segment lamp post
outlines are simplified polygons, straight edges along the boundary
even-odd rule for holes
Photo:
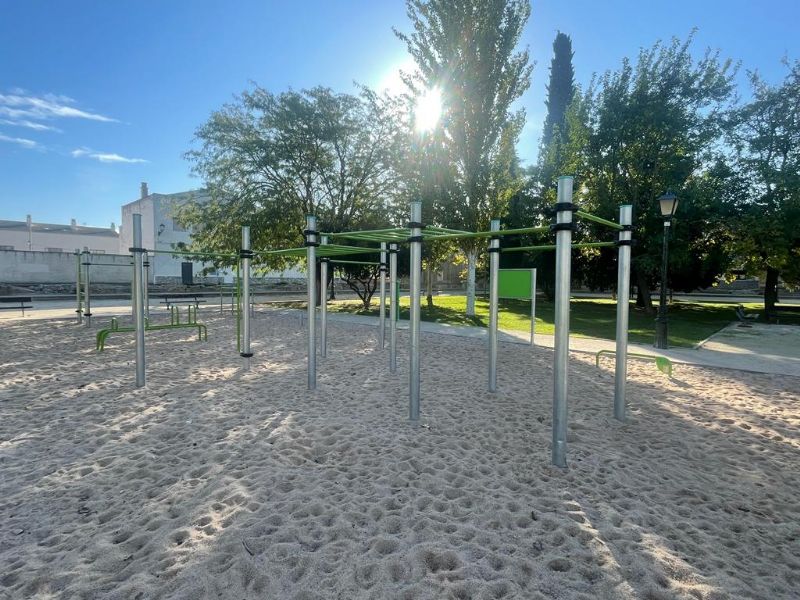
[[[671,222],[677,208],[678,202],[678,197],[673,193],[668,191],[657,199],[659,203],[662,216],[664,219],[662,260],[661,271],[660,299],[658,313],[656,320],[656,332],[655,347],[661,349],[668,349],[668,337],[667,292],[668,242]]]

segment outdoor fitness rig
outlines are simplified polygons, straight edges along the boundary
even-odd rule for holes
[[[136,387],[146,386],[146,361],[144,333],[146,330],[171,329],[182,327],[198,327],[198,337],[208,338],[206,325],[197,322],[197,307],[189,307],[189,322],[180,323],[177,307],[170,307],[171,317],[170,325],[151,326],[145,314],[146,288],[146,280],[144,276],[145,257],[149,254],[163,254],[177,256],[191,256],[201,258],[215,257],[220,258],[238,259],[236,265],[237,289],[237,349],[241,356],[249,360],[253,355],[250,349],[250,262],[254,254],[250,249],[250,226],[242,226],[242,247],[238,253],[221,253],[149,250],[142,247],[141,214],[133,213],[133,246],[129,249],[133,258],[133,274],[132,297],[136,354]],[[110,333],[117,331],[127,331],[129,328],[120,328],[112,319],[112,328],[105,333],[102,339],[102,344]],[[102,350],[101,337],[98,333],[98,349]],[[247,303],[247,310],[242,310],[243,302]]]
[[[97,257],[103,257],[108,258],[109,256],[122,257],[126,255],[93,254],[86,248],[82,251],[76,249],[75,253],[76,259],[76,320],[78,325],[84,323],[84,316],[86,327],[91,326],[91,318],[90,267],[123,267],[124,265],[111,263],[97,262]],[[147,273],[149,266],[149,260],[145,256],[144,267]],[[144,283],[145,297],[147,297],[147,276],[145,276]],[[146,317],[149,317],[149,306],[145,305]]]
[[[397,300],[395,292],[397,279],[396,256],[399,243],[408,243],[410,249],[409,395],[409,421],[418,424],[420,412],[420,356],[419,351],[421,267],[422,242],[426,240],[489,238],[490,268],[489,387],[489,391],[496,392],[499,252],[533,252],[556,250],[553,424],[552,463],[560,467],[566,467],[567,432],[567,400],[569,333],[569,313],[572,248],[618,247],[618,288],[615,381],[614,416],[621,421],[625,420],[625,386],[627,371],[627,346],[632,206],[620,206],[619,224],[579,210],[573,202],[573,176],[563,176],[559,178],[555,223],[551,226],[500,230],[499,220],[493,220],[489,231],[471,232],[424,226],[421,222],[421,202],[411,202],[410,221],[406,228],[400,228],[334,233],[320,233],[316,231],[316,219],[312,216],[307,217],[305,247],[269,252],[299,257],[305,252],[308,268],[308,386],[312,391],[316,386],[316,335],[315,308],[317,292],[314,270],[317,257],[327,258],[358,253],[381,253],[380,267],[385,267],[384,252],[388,243],[390,284],[390,372],[396,372],[396,326]],[[611,242],[591,242],[572,244],[572,233],[576,227],[573,215],[608,227],[618,232],[618,240]],[[500,249],[500,241],[503,236],[552,232],[556,234],[555,244]],[[330,238],[382,244],[380,249],[327,244]],[[385,318],[385,286],[381,286],[379,326],[383,332]],[[324,341],[326,323],[326,296],[322,296],[321,309]],[[323,285],[327,284],[327,275],[325,271]],[[325,355],[324,345],[321,354]]]
[[[207,329],[206,325],[197,321],[197,314],[198,308],[195,306],[187,305],[187,321],[183,322],[180,321],[180,307],[175,305],[169,306],[170,316],[170,324],[153,325],[149,323],[149,318],[145,317],[145,330],[149,331],[188,328],[196,328],[198,332],[198,341],[207,341]],[[112,333],[129,332],[135,332],[135,327],[120,327],[117,317],[113,317],[109,328],[99,330],[96,337],[96,350],[100,352],[104,351],[104,345],[106,340]]]

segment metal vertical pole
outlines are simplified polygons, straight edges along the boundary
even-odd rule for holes
[[[671,223],[670,218],[665,218],[664,222],[662,252],[661,279],[658,314],[656,320],[656,332],[655,347],[661,349],[668,349],[668,326],[667,303],[667,282],[668,260],[668,246],[670,227]]]
[[[498,319],[498,288],[500,240],[497,236],[491,238],[489,245],[489,253],[490,271],[489,284],[490,288],[489,293],[489,312],[489,367],[488,388],[490,392],[495,392],[497,388],[497,373]],[[490,225],[490,231],[498,231],[500,227],[500,221],[497,219],[492,219]]]
[[[397,259],[398,245],[395,243],[389,243],[389,271],[390,275],[389,288],[389,294],[390,312],[389,316],[390,340],[390,372],[395,373],[397,369],[397,316],[398,312],[396,288],[397,288]]]
[[[145,251],[144,256],[144,260],[143,264],[144,268],[143,285],[143,290],[144,308],[145,318],[149,321],[150,316],[149,311],[149,269],[150,265],[149,256]]]
[[[316,387],[316,302],[317,298],[316,287],[316,245],[317,247],[316,217],[309,214],[306,218],[306,227],[307,271],[307,335],[308,341],[307,360],[308,389],[313,391]]]
[[[76,312],[77,316],[77,323],[81,324],[83,320],[82,294],[81,287],[82,280],[81,275],[81,257],[80,248],[75,250],[77,267],[76,274],[76,294],[77,308]]]
[[[557,212],[556,223],[553,228],[556,232],[555,324],[554,349],[554,382],[552,448],[552,462],[555,466],[566,467],[567,437],[568,360],[569,356],[569,327],[572,223],[573,207],[572,201],[573,191],[573,176],[562,176],[558,178]]]
[[[135,339],[136,371],[136,387],[144,387],[146,383],[145,330],[143,279],[143,266],[144,250],[142,246],[142,237],[141,214],[133,213],[133,246],[130,250],[133,254],[134,263],[133,274],[133,282],[135,314]]]
[[[386,242],[381,242],[380,247],[379,286],[379,346],[382,351],[385,346],[385,312],[386,290],[387,253],[386,251],[387,247]]]
[[[90,301],[90,273],[91,255],[87,248],[83,252],[84,280],[84,299],[85,311],[84,309],[85,322],[87,326],[91,326],[91,310]]]
[[[616,327],[616,351],[615,372],[614,417],[618,420],[624,422],[626,417],[627,350],[630,295],[630,281],[632,205],[622,205],[619,210],[619,222],[624,228],[619,234]]]
[[[421,222],[422,214],[422,203],[414,200],[411,205],[409,229],[410,227],[410,287],[411,301],[409,331],[410,350],[409,383],[409,418],[412,423],[418,422],[420,411],[420,357],[419,353],[420,331],[420,300],[421,282],[422,226]]]
[[[535,343],[535,332],[536,310],[536,301],[537,279],[537,269],[531,269],[531,321],[530,338],[530,344],[532,347]]]
[[[250,306],[251,302],[250,285],[250,268],[252,253],[250,246],[250,226],[242,226],[242,244],[240,254],[242,264],[243,288],[243,301],[247,304],[242,314],[242,329],[243,337],[240,355],[245,358],[249,358],[253,356],[250,346],[251,336],[251,315]]]
[[[327,356],[327,292],[329,259],[323,257],[320,261],[320,325],[321,329],[320,344],[320,354],[323,358]],[[328,236],[321,236],[321,245],[328,245]]]

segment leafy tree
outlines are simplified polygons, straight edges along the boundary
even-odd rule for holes
[[[521,187],[522,181],[509,179],[508,167],[524,121],[524,111],[511,112],[510,106],[529,86],[531,69],[527,50],[516,52],[516,47],[531,10],[527,0],[407,0],[407,11],[414,31],[408,35],[394,30],[416,62],[418,73],[405,78],[409,88],[418,98],[425,89],[440,89],[442,101],[441,127],[432,134],[439,136],[453,173],[457,193],[453,194],[439,225],[468,230],[486,229],[491,218],[504,214],[509,198]],[[470,240],[459,244],[469,257],[468,296],[467,314],[474,315],[475,271],[478,242]]]
[[[788,65],[789,72],[781,85],[768,85],[755,72],[750,75],[753,99],[734,114],[732,136],[736,151],[739,165],[749,184],[747,193],[742,194],[737,208],[738,216],[734,223],[733,249],[745,269],[752,274],[766,274],[764,289],[764,301],[767,314],[773,313],[778,299],[778,285],[780,277],[789,286],[800,286],[800,60]]]
[[[707,264],[700,268],[690,266],[680,248],[696,257],[707,253],[708,223],[715,218],[716,208],[694,204],[702,197],[699,181],[714,155],[715,144],[722,139],[725,113],[733,99],[735,66],[728,60],[720,60],[718,53],[708,51],[698,60],[693,59],[690,49],[693,36],[684,41],[673,39],[669,45],[658,43],[652,48],[642,50],[635,65],[626,59],[618,71],[606,73],[583,97],[584,126],[572,128],[575,136],[586,138],[586,143],[577,154],[576,171],[580,193],[577,200],[586,208],[602,217],[615,220],[618,206],[624,203],[634,205],[634,237],[639,243],[633,250],[632,264],[638,291],[637,304],[653,311],[649,291],[659,279],[663,223],[656,199],[667,190],[674,190],[682,200],[673,233],[682,242],[673,246],[670,265],[673,285],[678,289],[689,289],[713,283],[716,267]],[[597,238],[610,235],[594,224],[582,224],[581,235]],[[612,269],[595,266],[594,274],[606,273],[608,286],[613,285]],[[614,260],[610,253],[598,255],[598,260]],[[682,261],[687,268],[679,270]]]
[[[322,87],[276,94],[256,86],[213,114],[195,133],[199,147],[188,152],[186,156],[193,164],[193,171],[207,182],[213,199],[207,203],[189,202],[180,209],[178,219],[192,229],[193,246],[221,250],[239,247],[240,224],[251,224],[253,248],[259,250],[283,248],[302,244],[306,213],[318,215],[318,230],[335,232],[359,227],[367,223],[374,226],[388,225],[385,206],[394,189],[397,145],[397,103],[363,88],[358,95],[338,94]],[[253,264],[266,270],[285,268],[289,261],[281,257],[258,255]]]

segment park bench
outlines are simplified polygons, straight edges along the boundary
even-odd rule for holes
[[[658,370],[670,377],[672,376],[672,362],[667,358],[662,356],[658,356],[636,353],[628,353],[626,357],[653,362]],[[616,359],[616,352],[612,350],[601,350],[596,353],[596,367],[599,367],[600,360],[601,356],[605,355],[614,356]]]
[[[740,323],[738,327],[752,327],[751,322],[759,318],[759,314],[749,314],[749,315],[745,313],[743,305],[740,304],[736,306],[735,311],[736,316]]]
[[[32,309],[32,297],[14,296],[9,296],[7,297],[0,297],[0,303],[7,304],[15,304],[15,306],[0,306],[0,310],[21,310],[23,317],[25,314],[25,309]]]
[[[197,308],[200,303],[206,303],[205,299],[200,298],[198,294],[188,293],[176,293],[172,294],[162,294],[156,297],[162,298],[161,304],[165,304],[168,309],[173,305],[177,305],[184,304],[193,305]]]

